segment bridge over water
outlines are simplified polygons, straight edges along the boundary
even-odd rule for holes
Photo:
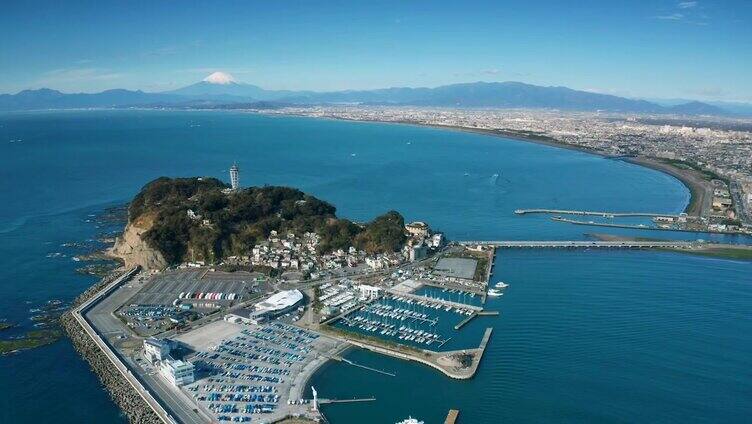
[[[499,248],[625,248],[629,249],[652,248],[686,248],[698,246],[698,242],[692,241],[680,241],[675,241],[465,241],[458,243],[462,245],[474,245],[493,246]]]

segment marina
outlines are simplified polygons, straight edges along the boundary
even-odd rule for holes
[[[455,307],[425,300],[418,300],[404,296],[388,295],[364,307],[349,315],[342,317],[333,324],[337,327],[364,334],[377,336],[385,340],[407,345],[440,351],[453,338],[447,330],[448,323],[457,320],[456,316],[474,314],[469,309]]]

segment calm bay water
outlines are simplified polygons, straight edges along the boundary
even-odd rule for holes
[[[237,160],[243,185],[281,184],[299,187],[337,205],[340,215],[363,221],[392,208],[401,211],[408,220],[422,219],[456,239],[582,239],[587,228],[551,222],[545,216],[516,217],[513,209],[539,207],[625,211],[678,212],[688,203],[688,190],[676,180],[659,172],[572,151],[482,135],[407,126],[208,112],[100,111],[9,114],[0,117],[0,317],[22,325],[15,333],[31,328],[28,309],[51,298],[70,300],[95,281],[72,272],[78,265],[68,257],[47,258],[51,252],[72,253],[60,244],[92,238],[100,231],[86,219],[108,206],[128,201],[146,182],[159,176],[214,176],[226,179],[228,165]],[[529,422],[743,421],[752,411],[752,378],[748,358],[752,357],[752,264],[656,252],[581,252],[517,251],[500,253],[494,279],[512,283],[506,295],[489,304],[502,312],[502,317],[478,319],[467,330],[476,335],[487,325],[496,329],[476,379],[452,381],[427,368],[355,350],[349,356],[358,362],[394,371],[398,377],[386,377],[341,364],[328,365],[311,381],[323,397],[376,396],[376,403],[332,406],[324,410],[333,423],[390,423],[412,414],[430,423],[441,422],[448,408],[459,408],[464,423]],[[66,340],[47,347],[0,358],[0,422],[122,422],[120,414]]]

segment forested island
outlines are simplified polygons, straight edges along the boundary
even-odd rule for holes
[[[166,265],[199,260],[209,263],[216,263],[230,256],[247,255],[256,244],[267,239],[272,232],[301,234],[309,232],[319,235],[318,252],[323,253],[353,247],[371,254],[397,252],[406,241],[403,217],[397,211],[390,211],[367,223],[358,223],[336,216],[336,207],[294,188],[277,186],[253,187],[235,190],[216,178],[173,178],[161,177],[145,185],[132,201],[129,208],[129,223],[123,238],[115,247],[116,255],[143,250],[148,247],[134,245],[141,240],[152,250],[157,252]]]

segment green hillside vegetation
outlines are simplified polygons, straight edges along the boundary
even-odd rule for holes
[[[249,254],[253,245],[267,239],[273,229],[281,234],[315,232],[321,236],[319,250],[323,253],[352,246],[373,253],[397,251],[405,243],[404,219],[398,212],[391,211],[366,224],[357,224],[346,219],[337,218],[335,206],[293,188],[273,186],[249,188],[225,194],[226,184],[214,178],[170,178],[162,177],[147,184],[133,200],[129,209],[129,219],[133,221],[146,214],[153,216],[153,227],[141,236],[151,247],[160,251],[169,263],[178,263],[189,260],[205,260],[213,263],[227,256]],[[189,218],[188,210],[198,215],[200,219]]]

